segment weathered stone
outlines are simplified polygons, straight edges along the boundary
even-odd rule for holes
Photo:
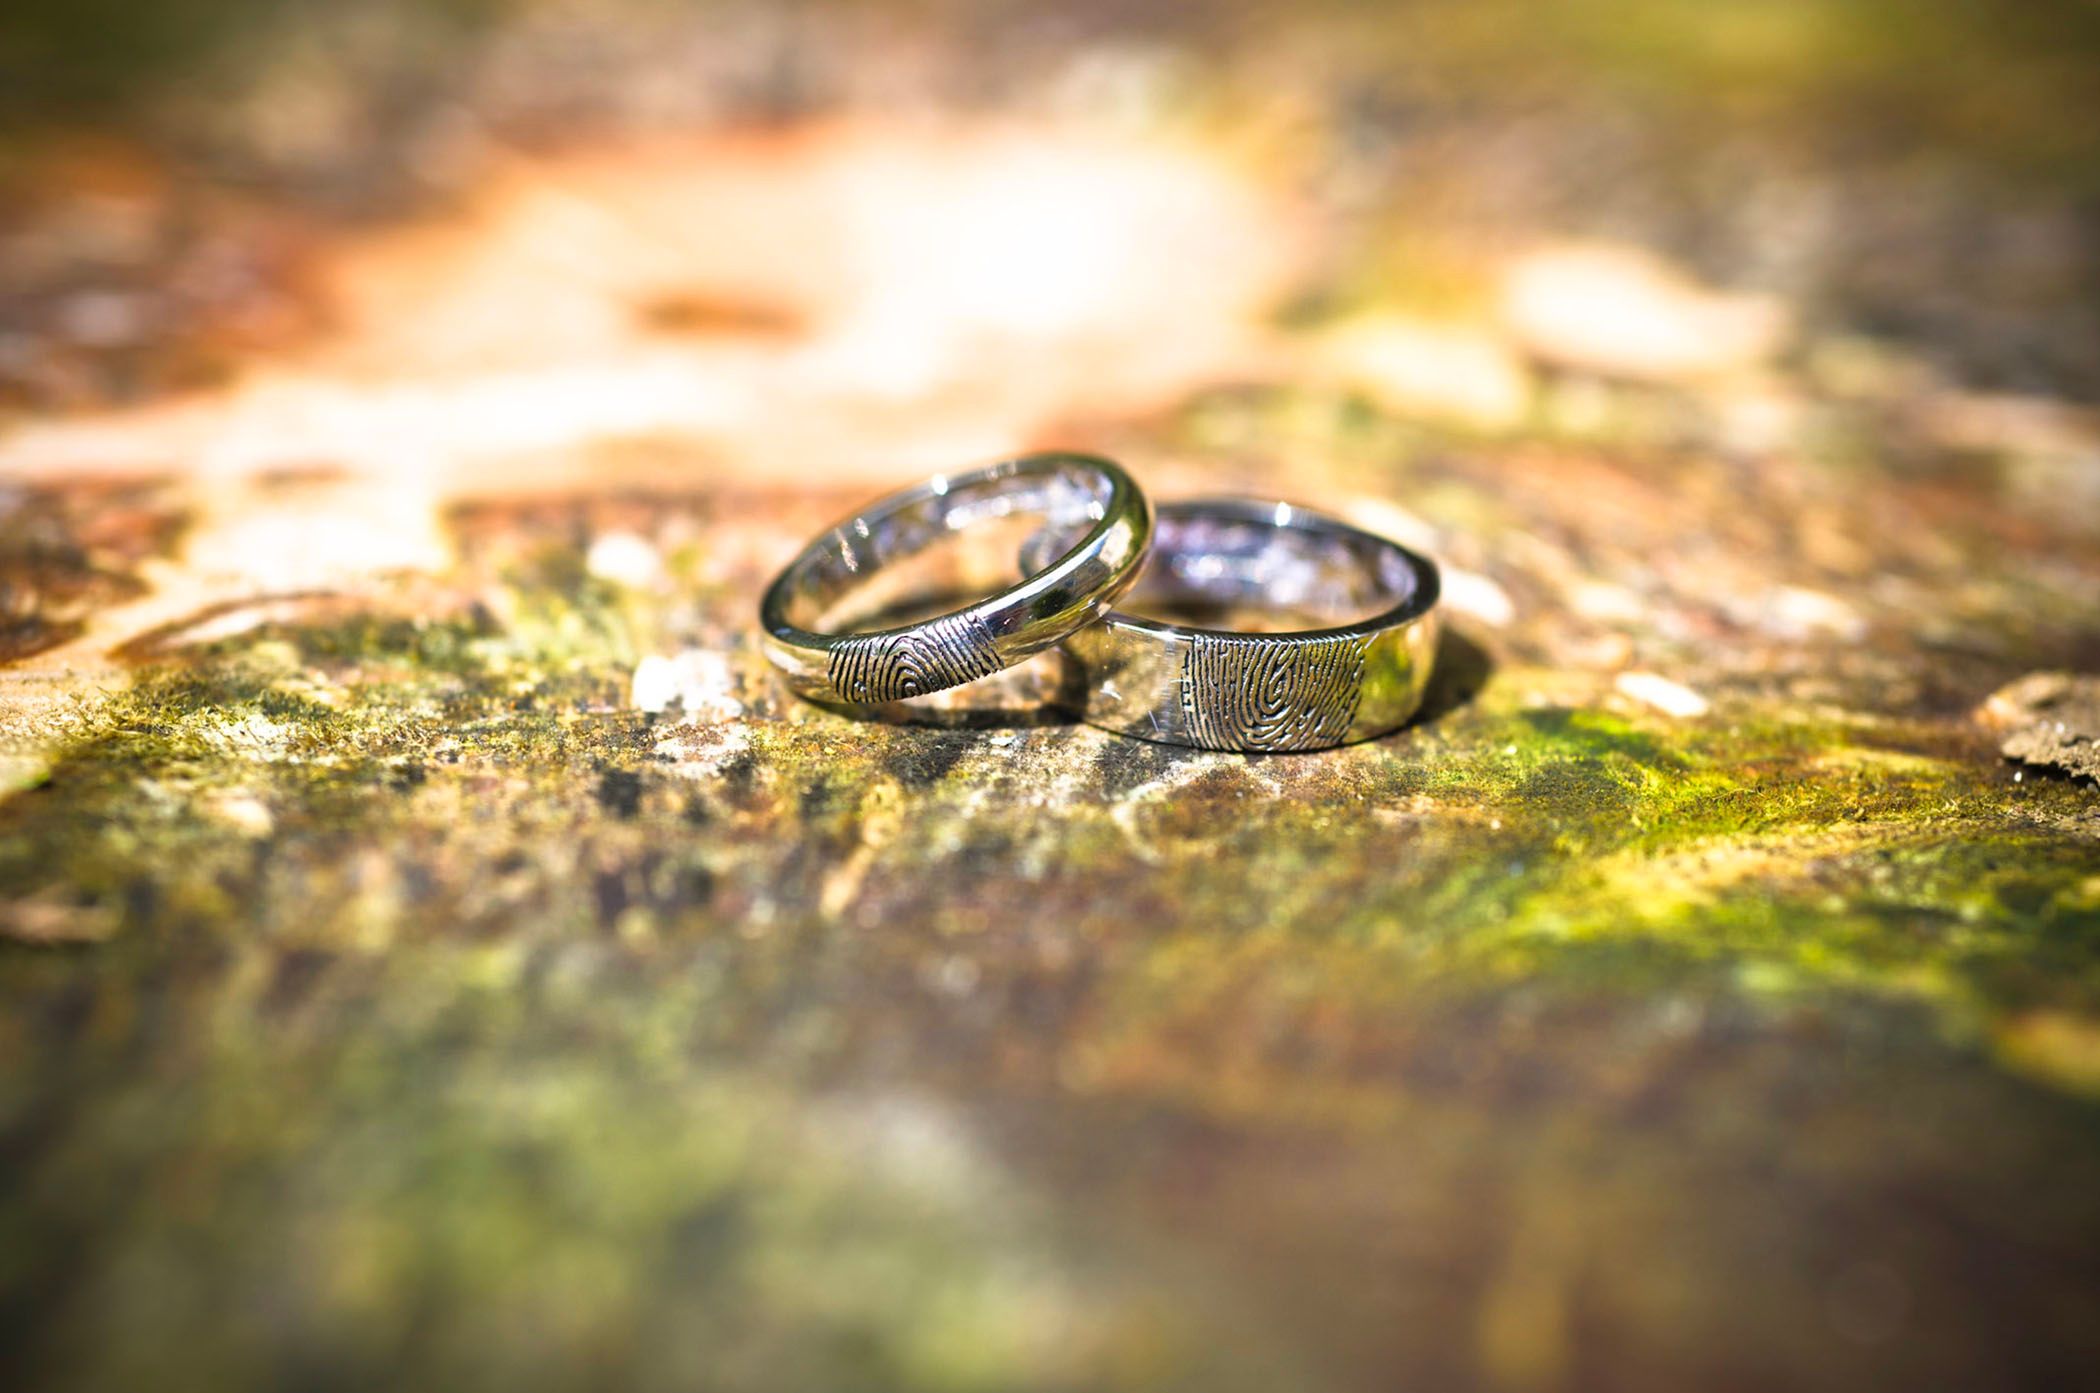
[[[1293,41],[1078,41],[1047,79],[1019,40],[905,44],[858,18],[782,21],[777,7],[493,8],[444,82],[358,85],[356,63],[264,62],[232,131],[177,103],[164,118],[226,169],[296,169],[233,200],[196,174],[31,187],[0,260],[25,328],[1,344],[0,391],[31,408],[1,444],[0,592],[26,640],[0,651],[0,1355],[20,1387],[450,1386],[1014,1390],[2073,1387],[2100,1364],[2100,792],[2003,761],[2067,755],[2089,724],[2100,573],[2089,490],[2095,343],[2077,296],[2100,245],[2062,175],[2092,150],[2094,93],[1982,22],[1868,0],[1736,58],[1653,63],[1705,10],[1582,19],[1469,2],[1451,28],[1293,10]],[[1452,619],[1423,719],[1388,739],[1317,755],[1248,758],[1149,746],[1072,723],[1053,661],[871,721],[798,703],[770,677],[752,631],[759,588],[800,543],[890,481],[1034,441],[1115,453],[1161,495],[1247,491],[1320,503],[1440,556]],[[1652,272],[1675,366],[1567,341],[1526,359],[1493,293],[1524,249],[1607,235]],[[83,255],[45,228],[84,230],[147,340],[58,341]],[[899,125],[854,79],[922,68],[960,112],[1013,89],[982,130]],[[444,55],[420,6],[372,10],[358,41]],[[1449,100],[1454,74],[1532,73],[1516,109]],[[1716,311],[1740,322],[1728,360],[1685,371],[1685,333]],[[1563,49],[1650,80],[1592,102]],[[1876,113],[1845,160],[1821,137],[1853,99]],[[379,191],[354,221],[302,202],[312,188]],[[2001,148],[1958,118],[1946,84],[1991,106]],[[163,352],[224,367],[209,383],[134,360]],[[824,100],[836,120],[751,131]],[[586,116],[604,144],[536,140]],[[198,292],[200,258],[248,289]]]
[[[1987,719],[2007,732],[2000,747],[2007,758],[2092,780],[2100,780],[2100,678],[2063,673],[2036,673],[2020,679],[1993,694],[1982,709]]]

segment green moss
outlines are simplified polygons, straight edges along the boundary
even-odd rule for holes
[[[845,720],[740,678],[741,720],[692,724],[626,709],[628,666],[671,606],[600,585],[560,552],[530,549],[470,606],[446,618],[358,617],[258,629],[146,671],[87,713],[39,786],[0,805],[0,895],[106,925],[98,948],[0,947],[0,1116],[26,1149],[0,1223],[0,1253],[75,1253],[65,1282],[0,1257],[0,1294],[34,1314],[36,1360],[109,1382],[133,1380],[189,1330],[181,1376],[200,1388],[279,1382],[312,1370],[551,1387],[595,1379],[758,1388],[1317,1387],[1240,1301],[1319,1330],[1290,1288],[1365,1261],[1362,1214],[1465,1254],[1544,1244],[1522,1267],[1574,1283],[1601,1224],[1691,1285],[1682,1317],[1726,1348],[1730,1283],[1673,1245],[1689,1223],[1784,1309],[1806,1300],[1786,1265],[1821,1262],[1815,1228],[1740,1171],[1749,1130],[1829,1093],[1784,1184],[1863,1184],[1884,1173],[1856,1147],[1884,1146],[2005,1223],[2074,1213],[2084,1171],[2027,1190],[2037,1154],[2083,1155],[2057,1098],[2087,1089],[2100,984],[2100,904],[2077,786],[2012,782],[1977,738],[1943,723],[1731,698],[1694,722],[1643,713],[1583,674],[1506,665],[1475,698],[1396,738],[1316,756],[1255,759],[1164,749],[1075,727],[943,730]],[[1419,1297],[1486,1343],[1468,1361],[1548,1359],[1496,1311],[1554,1299],[1502,1275]],[[1210,1165],[1248,1196],[1181,1229],[1159,1200]],[[1483,1156],[1537,1156],[1494,1182],[1514,1211],[1464,1203]],[[1621,1312],[1646,1310],[1639,1272],[1582,1281]],[[1829,1031],[1882,1072],[1830,1077]],[[1920,1119],[1880,1115],[1858,1090],[1909,1090]],[[1736,1197],[1700,1218],[1685,1196],[1702,1187]],[[2009,1138],[2004,1156],[1962,1150],[1971,1132]],[[1273,1224],[1303,1246],[1264,1263]],[[1390,1327],[1358,1312],[1343,1334]],[[1965,1270],[1958,1244],[1930,1272]]]

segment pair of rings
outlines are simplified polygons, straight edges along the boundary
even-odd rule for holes
[[[799,693],[815,700],[870,708],[960,686],[1061,644],[1084,678],[1083,719],[1111,731],[1171,744],[1239,752],[1306,752],[1381,735],[1404,723],[1419,707],[1433,661],[1439,577],[1434,563],[1386,539],[1289,503],[1234,499],[1152,505],[1126,472],[1108,459],[1046,452],[1025,456],[890,495],[811,541],[768,588],[760,608],[766,653]],[[1004,589],[915,622],[862,630],[849,618],[926,573],[938,546],[1000,531],[991,524],[1041,519],[1019,548],[1020,580]],[[1278,632],[1191,627],[1116,609],[1126,595],[1135,605],[1219,613],[1251,610],[1314,625]]]

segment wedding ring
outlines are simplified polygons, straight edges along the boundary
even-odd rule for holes
[[[1404,723],[1419,707],[1434,659],[1439,576],[1434,563],[1396,544],[1326,516],[1284,503],[1216,499],[1159,506],[1154,552],[1127,601],[1133,606],[1222,612],[1251,610],[1324,625],[1287,632],[1250,632],[1191,627],[1117,610],[1066,639],[1064,648],[1084,678],[1084,719],[1108,730],[1164,743],[1240,752],[1311,751],[1381,735]],[[1024,547],[1023,561],[1055,547],[1058,533],[1047,528]]]
[[[772,582],[760,605],[765,652],[797,692],[813,698],[870,707],[955,687],[1013,665],[1056,644],[1105,613],[1135,579],[1153,536],[1150,504],[1125,471],[1108,460],[1077,454],[1031,454],[891,495],[820,535]],[[937,547],[1001,519],[1030,516],[1045,518],[1044,533],[1070,539],[1045,553],[1020,582],[930,619],[861,631],[850,616],[869,608],[897,577],[927,581],[920,559],[948,558],[950,572],[961,570],[956,547]],[[1000,565],[1010,570],[1013,544],[1008,541]]]

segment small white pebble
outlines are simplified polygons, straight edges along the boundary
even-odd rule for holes
[[[731,720],[745,712],[742,703],[735,697],[736,677],[726,656],[720,652],[690,648],[673,656],[649,655],[637,665],[631,684],[631,703],[639,710],[658,714],[677,706],[690,716],[702,720]]]
[[[1386,499],[1364,496],[1349,500],[1341,509],[1344,518],[1359,527],[1389,538],[1413,549],[1427,553],[1436,551],[1441,543],[1437,530],[1424,520]]]
[[[662,560],[655,547],[647,540],[633,533],[621,531],[602,534],[591,543],[586,556],[586,568],[592,576],[631,588],[647,588],[659,581],[663,574]]]
[[[1614,685],[1621,694],[1676,718],[1693,718],[1705,715],[1710,709],[1709,703],[1698,692],[1653,672],[1632,671],[1619,674]]]
[[[1567,598],[1570,607],[1583,617],[1602,622],[1625,623],[1639,621],[1647,611],[1647,606],[1639,594],[1623,585],[1599,581],[1583,581],[1570,588]]]
[[[631,700],[634,707],[645,712],[658,713],[665,711],[678,696],[679,684],[676,668],[671,659],[658,655],[650,655],[640,661],[632,679]]]
[[[274,830],[274,818],[267,805],[251,794],[239,793],[223,793],[209,801],[208,807],[219,819],[246,835],[259,838],[267,836]]]
[[[1441,599],[1446,607],[1496,628],[1507,627],[1515,618],[1515,604],[1506,591],[1492,579],[1478,573],[1445,566],[1442,571]]]
[[[1819,635],[1827,635],[1846,640],[1858,640],[1866,634],[1868,626],[1864,618],[1845,601],[1827,593],[1799,586],[1778,586],[1758,599],[1754,622],[1760,630],[1777,637],[1798,639]]]

